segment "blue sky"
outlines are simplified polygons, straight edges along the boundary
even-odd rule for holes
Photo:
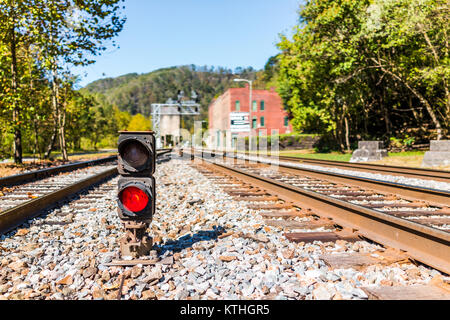
[[[73,69],[73,72],[82,76],[79,85],[83,86],[97,79],[108,77],[114,77],[132,72],[145,73],[161,68],[189,64],[227,67],[233,69],[239,66],[246,67],[251,66],[256,69],[263,68],[268,58],[278,53],[276,46],[280,33],[291,35],[298,18],[297,11],[301,0],[126,0],[124,14],[128,18],[123,30],[115,39],[120,48],[110,48],[97,58],[95,64],[87,67]]]

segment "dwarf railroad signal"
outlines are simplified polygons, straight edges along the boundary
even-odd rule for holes
[[[152,240],[145,232],[150,223],[155,212],[155,206],[156,194],[154,174],[156,161],[156,145],[154,135],[152,131],[142,131],[134,132],[122,131],[119,136],[118,145],[118,170],[120,177],[118,183],[118,214],[124,225],[126,232],[124,236],[120,241],[122,255],[126,255],[135,257],[145,255],[150,251],[152,244]]]

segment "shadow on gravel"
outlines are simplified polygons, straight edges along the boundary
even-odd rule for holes
[[[193,246],[193,244],[197,242],[202,241],[217,240],[218,236],[225,232],[225,228],[218,226],[219,227],[214,226],[212,230],[202,230],[192,235],[190,234],[185,235],[176,240],[169,240],[161,244],[157,244],[153,246],[153,250],[155,250],[158,252],[158,256],[164,255],[167,251],[178,252],[182,250]]]

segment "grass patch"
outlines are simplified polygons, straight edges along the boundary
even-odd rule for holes
[[[425,153],[425,151],[406,151],[404,152],[388,152],[388,156],[391,157],[402,157],[419,156],[423,156]]]
[[[287,150],[279,151],[279,156],[287,156],[300,158],[311,159],[326,160],[339,161],[343,161],[348,162],[352,156],[351,153],[341,153],[337,152],[323,153],[317,153],[312,149],[304,149],[300,150]]]
[[[424,156],[424,152],[418,153],[411,152],[411,154],[405,154],[408,152],[400,153],[388,153],[388,157],[386,157],[381,160],[367,162],[370,163],[396,166],[409,167],[421,167],[422,161]]]
[[[368,163],[394,166],[409,167],[415,167],[419,168],[422,167],[422,163],[425,151],[407,151],[403,152],[389,152],[387,157],[377,161],[369,161],[365,163]],[[290,156],[300,158],[310,159],[327,160],[348,162],[351,158],[352,154],[348,153],[344,154],[336,152],[326,153],[317,153],[312,149],[307,150],[289,150],[279,151],[279,156]],[[450,166],[438,166],[436,167],[428,167],[437,170],[445,170],[450,171]]]
[[[69,161],[91,160],[110,156],[115,155],[118,153],[116,152],[108,152],[91,153],[87,154],[81,154],[69,155]]]

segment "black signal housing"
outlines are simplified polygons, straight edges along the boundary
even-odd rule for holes
[[[156,162],[156,143],[154,134],[150,131],[145,131],[141,132],[120,132],[118,144],[118,170],[120,175],[125,176],[150,176],[154,174]]]
[[[153,216],[155,212],[156,191],[155,180],[153,176],[155,171],[156,159],[156,145],[154,133],[151,131],[121,131],[119,136],[118,143],[118,172],[120,176],[118,183],[118,192],[117,196],[118,206],[118,214],[121,220],[125,221],[144,222],[151,222]],[[139,208],[139,210],[130,210],[130,208]],[[143,204],[147,200],[148,201],[144,206]],[[124,191],[126,195],[124,198]]]

